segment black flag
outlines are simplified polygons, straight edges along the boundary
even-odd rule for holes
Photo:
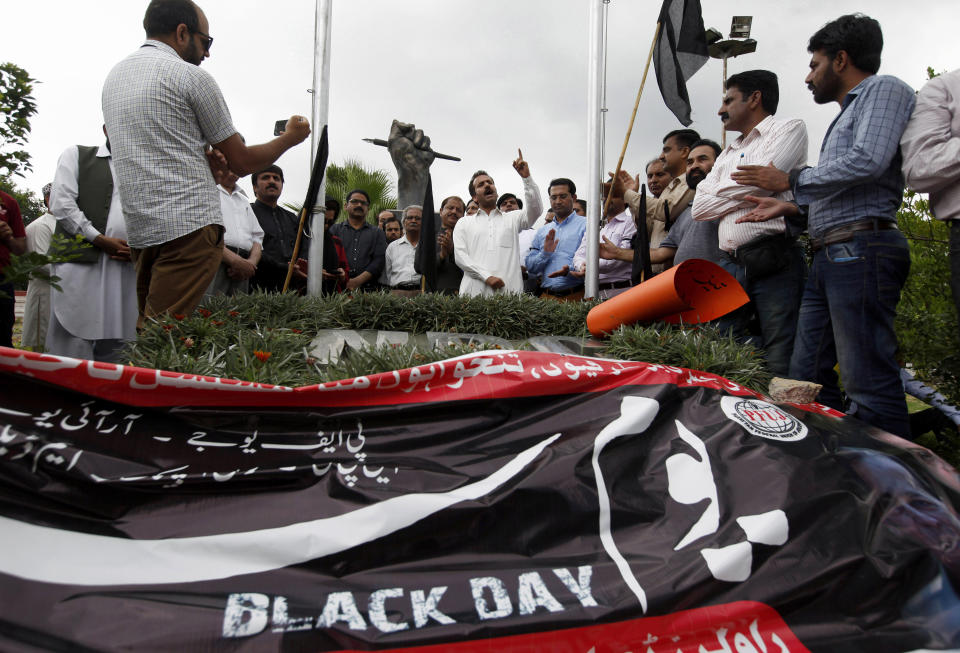
[[[638,213],[634,218],[637,228],[637,232],[633,238],[634,255],[631,274],[631,285],[637,285],[653,277],[649,248],[649,235],[647,230],[646,213],[646,186],[641,184],[640,193],[641,199]]]
[[[653,55],[653,59],[659,88],[667,106],[685,127],[692,123],[690,101],[685,84],[708,60],[708,48],[705,37],[701,8],[699,0],[664,0],[658,21],[661,25]]]
[[[415,268],[422,276],[422,288],[424,292],[435,292],[437,288],[436,222],[432,190],[432,179],[428,172],[426,191],[422,210],[423,214],[420,238],[415,257]]]

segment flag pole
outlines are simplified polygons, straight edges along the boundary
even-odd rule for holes
[[[314,169],[315,161],[319,147],[319,135],[328,122],[332,8],[332,0],[316,0],[315,13],[314,46],[314,62],[312,88],[308,90],[312,95],[311,118],[311,148],[310,167]],[[307,293],[312,296],[321,295],[322,286],[324,223],[325,216],[322,212],[305,217],[309,222],[309,233],[311,237],[309,248],[309,259],[312,264],[308,266]],[[325,178],[321,184],[318,195],[320,204],[325,205]]]
[[[639,104],[656,44],[658,39],[662,24],[658,21],[645,66],[640,86],[638,91],[622,149],[614,173],[615,178],[621,169],[638,110]],[[613,191],[613,184],[611,184],[611,188],[605,200],[602,215],[606,215],[607,208],[611,199]],[[637,223],[645,225],[645,218]]]
[[[594,298],[598,295],[599,273],[599,225],[602,214],[600,205],[603,199],[601,183],[604,171],[604,125],[605,115],[606,29],[608,0],[593,0],[590,4],[589,27],[590,40],[588,74],[587,150],[588,158],[587,193],[586,259],[584,283],[584,298]]]

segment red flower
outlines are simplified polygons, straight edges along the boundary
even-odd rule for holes
[[[173,325],[169,324],[166,324],[162,325],[163,329],[169,331],[173,329],[174,327]]]
[[[291,331],[296,334],[301,334],[302,332],[302,330],[296,328],[292,328]]]
[[[208,318],[213,314],[210,310],[202,308],[198,308],[197,311],[204,317]]]
[[[227,313],[232,317],[239,317],[240,315],[240,313],[236,311],[232,310]]]
[[[225,323],[223,321],[215,320],[211,320],[211,323],[216,326],[221,326]]]
[[[184,314],[174,313],[173,316],[176,320],[181,321],[186,317]]]
[[[261,362],[265,362],[271,357],[272,353],[260,350],[256,350],[252,353],[254,353],[255,357],[261,361]]]

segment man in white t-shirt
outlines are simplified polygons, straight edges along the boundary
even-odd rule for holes
[[[221,176],[218,186],[222,215],[224,222],[224,237],[223,258],[215,276],[207,291],[207,295],[225,294],[229,296],[239,293],[249,293],[250,280],[256,272],[261,257],[264,232],[252,208],[248,197],[237,184],[239,177],[230,170]]]

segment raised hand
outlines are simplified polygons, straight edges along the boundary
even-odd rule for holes
[[[444,259],[452,253],[453,247],[452,239],[449,231],[445,230],[438,234],[437,239],[438,248],[439,250],[438,255],[440,259]]]
[[[523,158],[522,152],[518,147],[518,158],[513,161],[513,166],[520,176],[522,178],[526,178],[530,176],[530,173],[528,164]]]
[[[634,179],[629,173],[624,170],[620,170],[617,174],[615,182],[618,188],[621,184],[624,190],[630,190],[637,192],[640,186],[639,173]],[[612,178],[614,173],[609,173]]]
[[[599,244],[599,257],[608,260],[622,260],[622,249],[616,245],[605,236],[603,236],[602,240]]]
[[[307,138],[311,132],[309,122],[306,117],[299,115],[293,115],[287,122],[283,134],[287,135],[297,143],[303,142]]]
[[[420,129],[416,129],[415,125],[394,120],[392,123],[388,140],[388,148],[395,166],[399,169],[413,168],[425,170],[430,167],[435,158],[434,154],[430,149],[430,139]]]
[[[421,203],[423,199],[430,167],[436,157],[430,148],[430,140],[416,125],[393,120],[388,139],[388,149],[398,175],[398,199],[402,206]]]
[[[544,252],[551,253],[555,252],[556,248],[558,244],[559,240],[556,236],[556,232],[555,229],[551,229],[545,238],[543,249]]]

